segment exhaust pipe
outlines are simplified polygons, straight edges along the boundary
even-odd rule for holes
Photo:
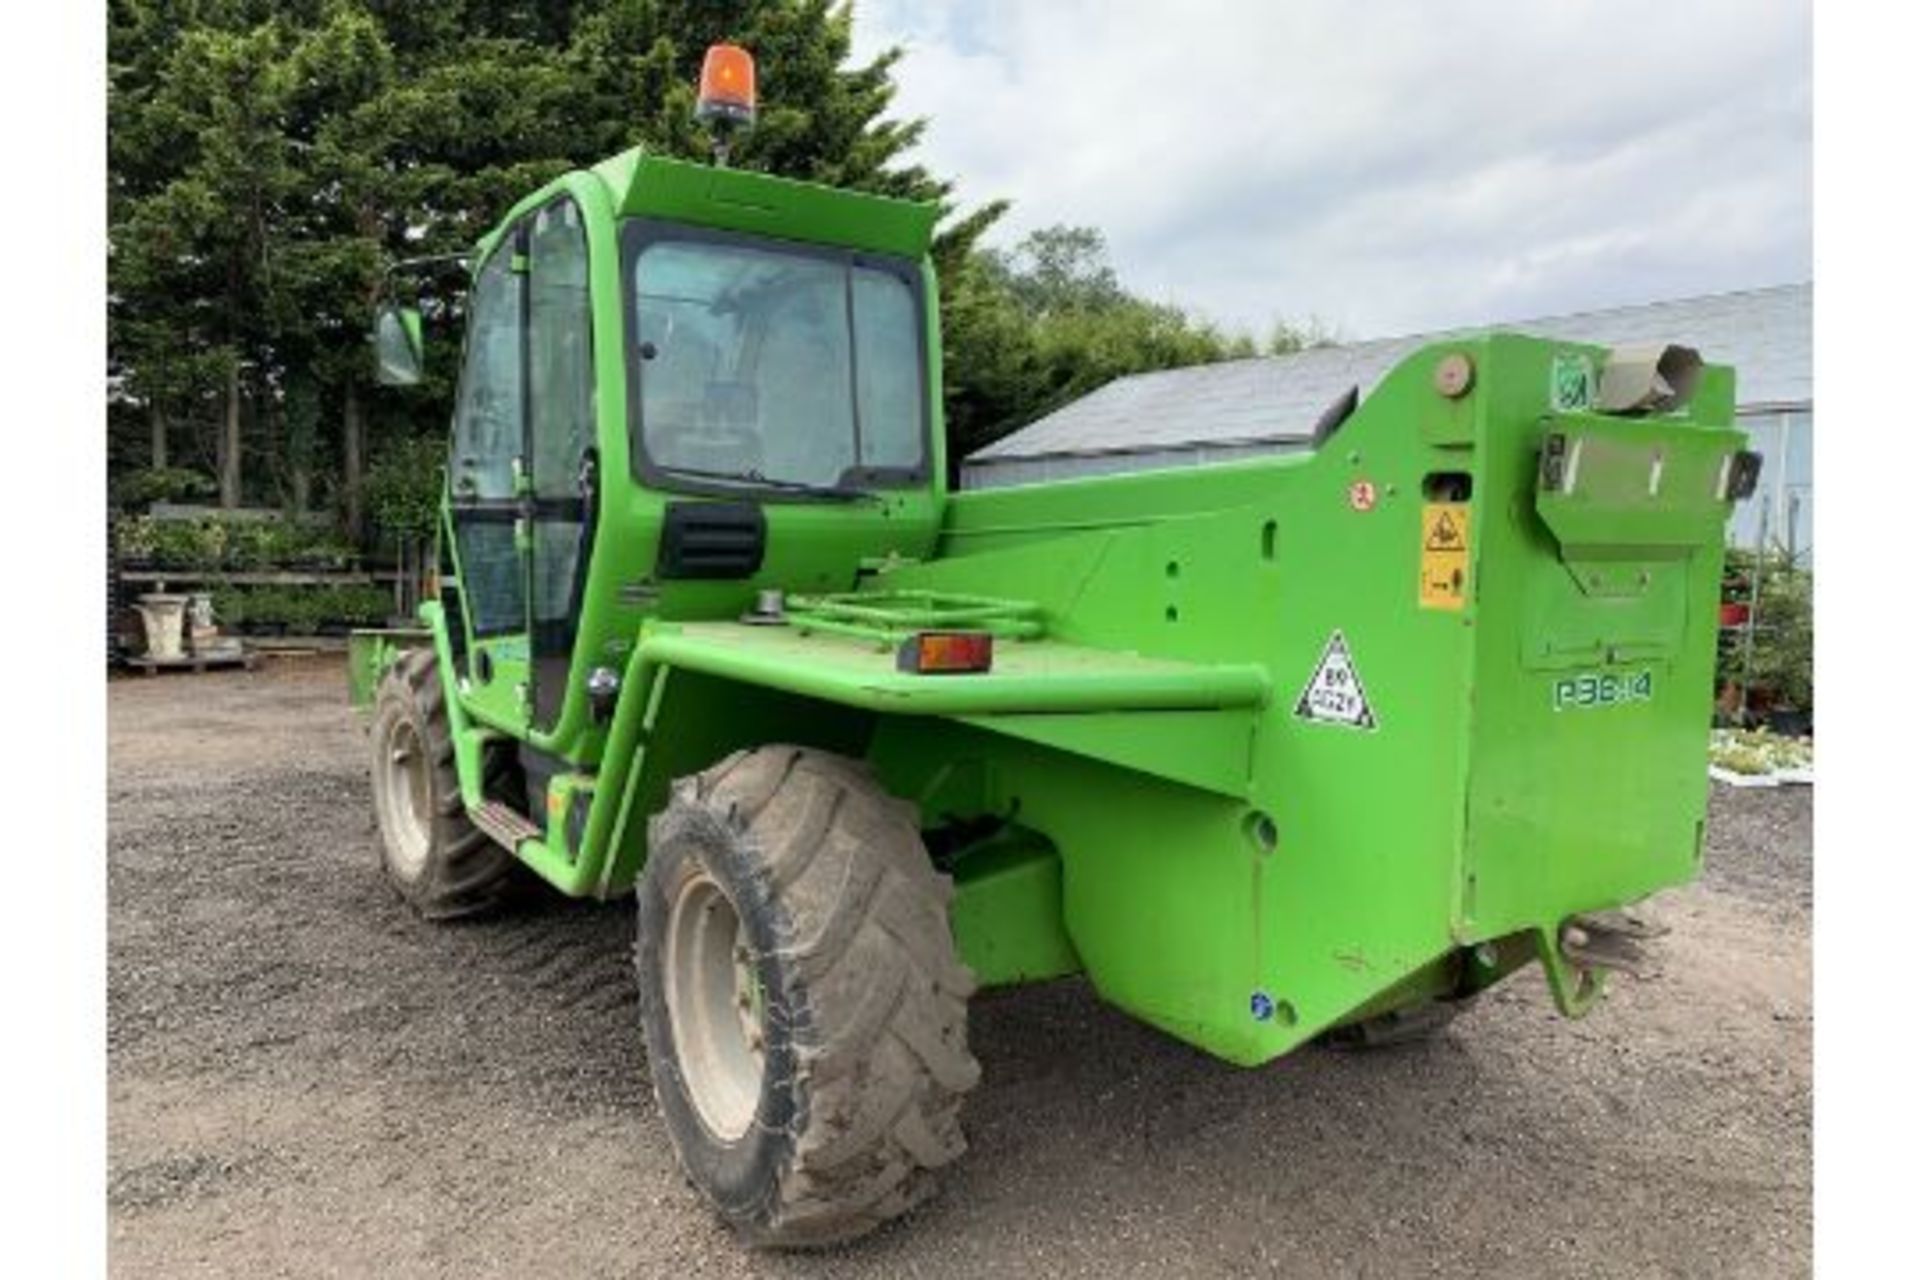
[[[1662,413],[1678,408],[1690,398],[1697,385],[1703,365],[1698,350],[1676,344],[1648,343],[1618,346],[1611,351],[1600,378],[1596,407],[1603,412],[1619,414]]]

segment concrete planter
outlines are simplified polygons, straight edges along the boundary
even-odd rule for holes
[[[144,627],[148,657],[158,660],[171,660],[183,657],[182,641],[183,625],[189,598],[181,595],[147,594],[139,597],[136,606]]]

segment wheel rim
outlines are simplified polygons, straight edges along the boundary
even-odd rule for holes
[[[410,878],[424,869],[430,849],[431,789],[427,760],[420,735],[412,723],[401,716],[391,719],[379,747],[375,776],[380,819],[392,863],[399,873]]]
[[[688,1094],[703,1123],[721,1140],[734,1141],[748,1132],[757,1113],[764,1074],[764,1000],[746,934],[736,910],[715,881],[702,872],[683,881],[670,908],[663,968],[666,1002],[677,1057]]]

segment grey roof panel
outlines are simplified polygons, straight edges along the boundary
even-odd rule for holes
[[[1120,378],[968,456],[969,465],[1029,457],[1147,451],[1243,441],[1305,439],[1321,412],[1352,385],[1367,393],[1404,357],[1430,342],[1498,329],[1609,345],[1634,341],[1680,341],[1698,348],[1709,361],[1736,366],[1740,404],[1808,402],[1812,397],[1812,284],[1794,284],[1555,317],[1331,346],[1290,354],[1153,372]]]

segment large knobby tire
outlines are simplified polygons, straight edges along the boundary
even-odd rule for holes
[[[919,837],[915,806],[887,794],[860,763],[810,749],[772,746],[735,754],[697,776],[676,781],[668,807],[649,824],[649,861],[638,888],[638,966],[642,1018],[656,1098],[688,1178],[747,1241],[768,1246],[820,1246],[851,1239],[909,1210],[933,1191],[935,1171],[965,1151],[958,1113],[980,1070],[966,1043],[966,1011],[974,977],[956,958],[948,916],[952,884],[934,870]]]
[[[429,919],[446,920],[483,912],[497,905],[509,890],[516,866],[515,858],[468,821],[461,799],[443,685],[434,655],[429,650],[409,650],[381,678],[370,735],[372,787],[375,812],[382,839],[382,863],[390,883],[419,914]]]

